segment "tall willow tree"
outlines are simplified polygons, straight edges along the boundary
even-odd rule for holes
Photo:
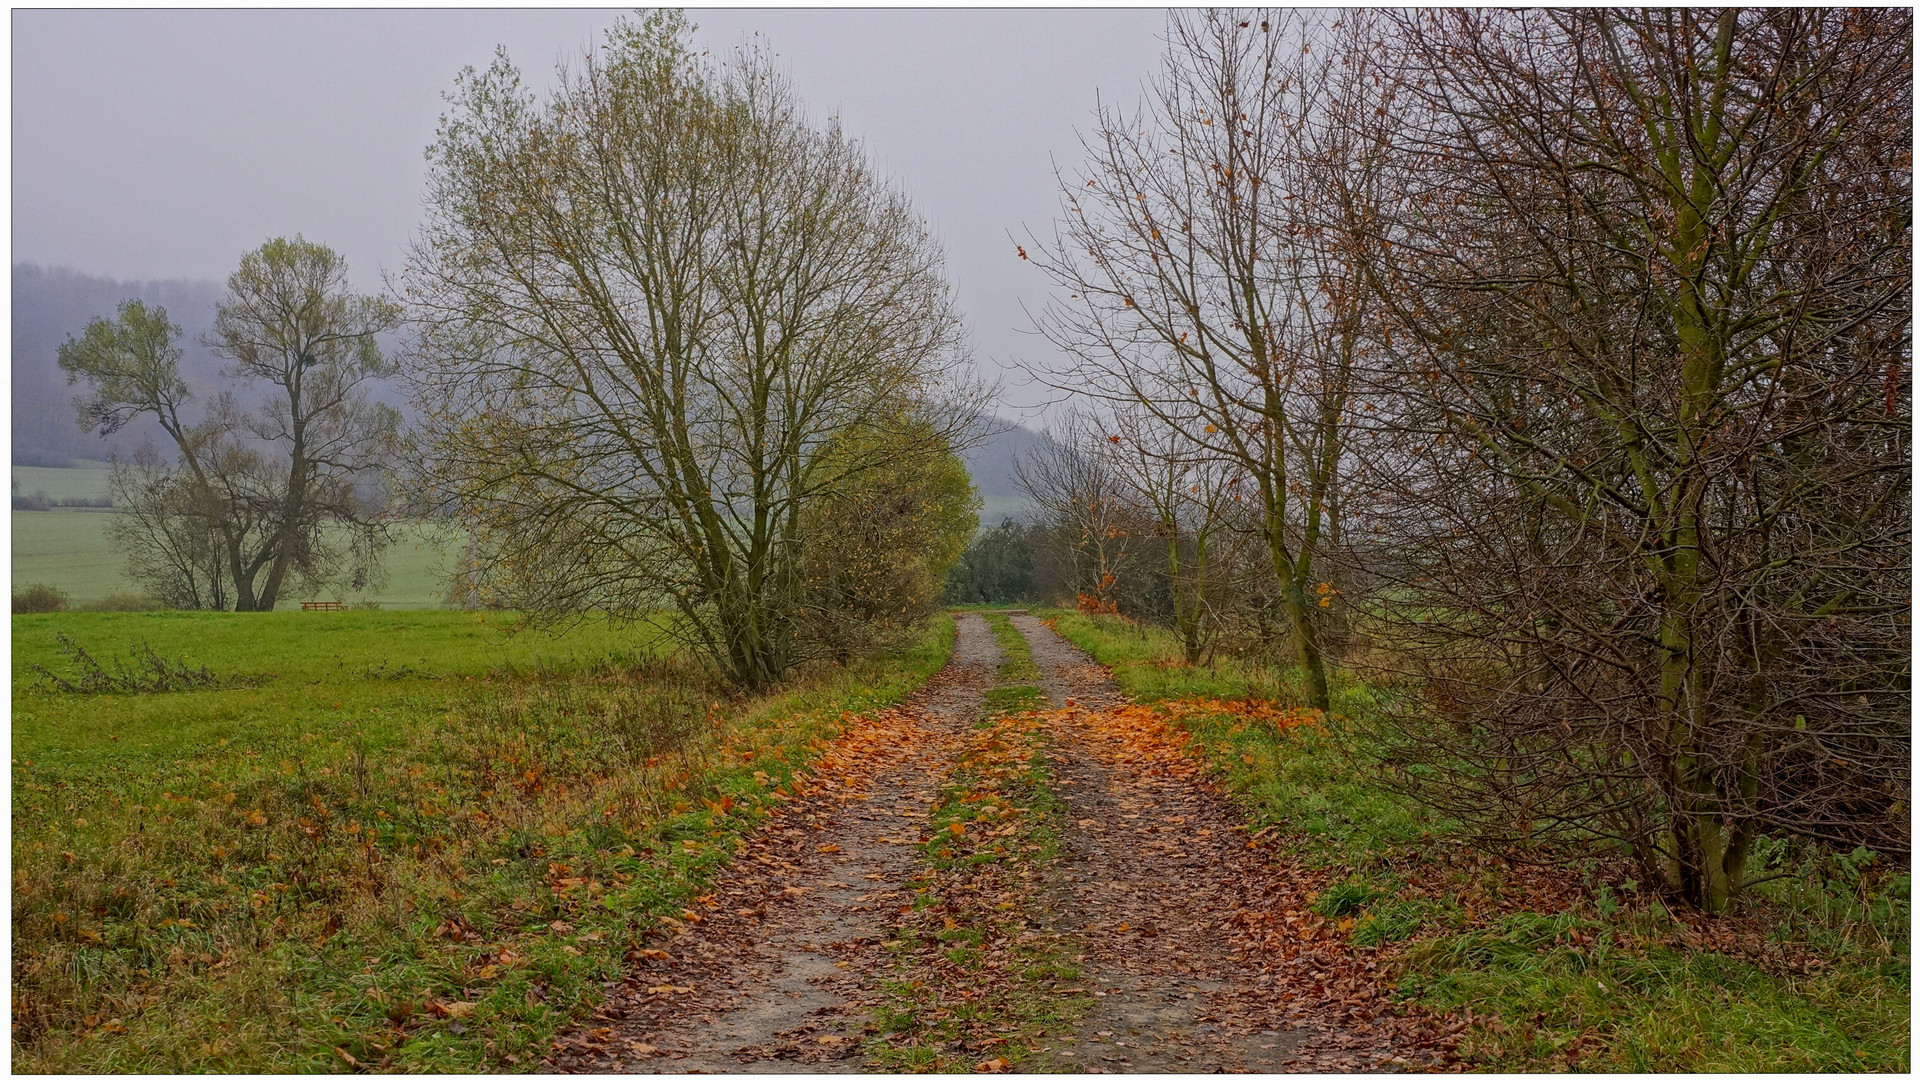
[[[405,295],[419,317],[419,338],[405,369],[425,418],[426,466],[438,496],[462,511],[478,533],[479,588],[541,620],[597,609],[634,617],[672,610],[672,624],[741,686],[764,686],[806,655],[797,638],[807,604],[810,510],[904,454],[945,455],[969,410],[945,399],[966,392],[950,376],[963,343],[937,246],[905,195],[877,179],[863,150],[836,127],[812,125],[765,56],[745,51],[717,68],[690,51],[683,17],[657,12],[638,24],[623,21],[541,101],[526,92],[507,57],[462,76],[429,154],[428,213],[405,272]]]

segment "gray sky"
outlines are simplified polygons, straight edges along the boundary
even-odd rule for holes
[[[344,252],[359,287],[372,288],[382,270],[395,270],[418,215],[425,149],[456,71],[504,45],[533,86],[544,86],[557,58],[580,53],[619,11],[547,10],[263,11],[14,11],[13,18],[13,258],[123,278],[226,277],[243,253],[271,236],[299,232]],[[1074,128],[1086,128],[1097,97],[1132,104],[1157,65],[1165,13],[1158,10],[729,10],[692,10],[701,43],[718,51],[758,30],[790,68],[800,94],[817,117],[837,112],[887,172],[902,181],[937,227],[986,372],[1048,348],[1025,330],[1021,300],[1035,307],[1046,292],[1040,274],[1014,256],[1008,231],[1050,233],[1056,204],[1050,156],[1069,169],[1081,159]],[[1031,405],[1045,396],[1010,373],[1004,378],[1009,406]]]

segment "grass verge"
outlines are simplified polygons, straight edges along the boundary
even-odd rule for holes
[[[693,668],[649,655],[651,643],[591,629],[565,647],[551,641],[540,665],[473,676],[466,651],[399,636],[341,639],[332,664],[304,650],[256,690],[74,696],[17,688],[14,760],[13,1065],[24,1072],[330,1071],[362,1067],[443,1072],[534,1069],[559,1028],[589,1011],[650,927],[697,917],[688,901],[712,881],[748,831],[838,732],[845,714],[895,703],[942,666],[952,647],[952,622],[942,617],[887,657],[803,676],[773,696],[733,699]],[[215,665],[268,655],[278,616],[201,617],[162,642]],[[98,649],[134,631],[85,616],[46,616]],[[41,652],[16,617],[16,673]],[[435,615],[427,629],[458,639],[460,614]],[[254,650],[218,641],[235,624],[252,631]]]
[[[1403,1001],[1483,1017],[1462,1039],[1458,1052],[1488,1070],[1562,1069],[1681,1072],[1907,1071],[1910,1059],[1910,876],[1861,852],[1845,856],[1782,844],[1765,853],[1766,872],[1785,876],[1750,890],[1739,913],[1718,920],[1670,909],[1633,879],[1628,864],[1603,852],[1561,851],[1550,865],[1515,865],[1463,842],[1445,819],[1373,782],[1356,748],[1363,731],[1345,719],[1380,709],[1395,691],[1347,679],[1336,681],[1333,715],[1315,723],[1291,723],[1302,697],[1290,671],[1228,658],[1204,667],[1185,667],[1172,635],[1113,617],[1041,612],[1059,632],[1103,664],[1136,701],[1166,703],[1205,754],[1217,780],[1247,809],[1252,826],[1322,873],[1326,883],[1314,906],[1346,934],[1348,946],[1392,972]]]

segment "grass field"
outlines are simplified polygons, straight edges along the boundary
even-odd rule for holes
[[[12,581],[15,591],[31,584],[48,584],[65,591],[76,606],[99,603],[114,595],[138,593],[138,586],[124,575],[124,560],[109,542],[105,529],[113,511],[70,509],[12,513]],[[311,598],[375,602],[391,608],[431,608],[440,606],[446,578],[464,540],[453,530],[429,522],[399,526],[382,562],[389,580],[380,589],[364,594],[324,595]],[[14,472],[71,473],[83,470],[18,469]],[[304,596],[284,596],[281,606],[296,607]]]
[[[1013,496],[983,496],[983,504],[979,516],[981,529],[991,528],[1007,518],[1021,519],[1035,508],[1033,501],[1029,497],[1017,495]]]
[[[54,500],[105,498],[108,494],[109,465],[103,461],[78,461],[73,468],[53,468],[18,466],[12,466],[13,491],[24,496],[43,494]]]
[[[558,1026],[580,1017],[645,938],[681,918],[748,827],[836,731],[844,712],[896,701],[940,666],[951,648],[951,620],[941,619],[882,659],[803,675],[773,697],[734,698],[688,665],[666,660],[652,631],[592,621],[560,636],[504,634],[498,613],[353,611],[327,614],[105,613],[13,617],[13,1068],[23,1071],[329,1071],[371,1066],[422,1072],[531,1069]],[[60,634],[111,668],[138,646],[209,671],[221,688],[74,694],[53,689],[32,666],[72,673]]]
[[[114,597],[134,597],[142,591],[125,573],[124,559],[109,541],[105,529],[111,510],[60,508],[46,511],[19,511],[12,513],[12,588],[17,591],[34,584],[50,585],[66,593],[75,607],[99,605]],[[339,599],[401,609],[440,608],[449,574],[465,540],[463,534],[433,523],[400,525],[382,561],[388,579],[380,588],[366,593],[283,597],[281,607],[296,607],[303,599]],[[43,493],[52,500],[99,498],[107,496],[108,465],[101,461],[82,461],[67,469],[13,466],[15,490],[24,495]],[[1031,500],[1018,496],[987,497],[981,515],[982,529],[997,523],[1003,517],[1018,517],[1031,508]]]
[[[1453,836],[1446,820],[1372,782],[1357,746],[1365,732],[1346,720],[1378,708],[1387,691],[1345,678],[1335,682],[1333,718],[1285,730],[1190,708],[1180,718],[1258,828],[1270,826],[1297,852],[1328,875],[1321,913],[1346,918],[1352,947],[1378,951],[1408,1001],[1490,1017],[1461,1046],[1477,1067],[1491,1071],[1563,1069],[1647,1072],[1908,1071],[1910,1064],[1910,876],[1903,866],[1779,845],[1754,873],[1786,875],[1750,890],[1737,914],[1716,920],[1668,908],[1633,881],[1620,859],[1567,852],[1555,867],[1518,868]],[[1111,668],[1121,687],[1142,702],[1201,697],[1270,699],[1294,707],[1303,699],[1291,670],[1224,659],[1208,667],[1186,668],[1172,635],[1113,617],[1044,612],[1062,634]]]

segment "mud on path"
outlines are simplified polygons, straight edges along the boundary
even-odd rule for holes
[[[956,752],[957,737],[981,715],[984,693],[992,685],[1001,655],[980,615],[960,614],[952,661],[907,702],[850,734],[852,760],[837,775],[838,791],[797,802],[763,824],[704,906],[702,920],[644,960],[602,1007],[598,1023],[572,1033],[550,1063],[557,1071],[622,1072],[860,1072],[866,1063],[859,1049],[869,1008],[879,1003],[866,976],[886,964],[885,945],[907,901],[906,883],[918,873],[927,817]]]
[[[1208,785],[1190,760],[1146,739],[1112,710],[1126,702],[1108,673],[1035,617],[1020,615],[1011,620],[1027,639],[1054,712],[1052,765],[1058,794],[1067,805],[1060,886],[1067,897],[1052,928],[1073,934],[1086,944],[1080,967],[1095,1001],[1069,1040],[1055,1039],[1031,1070],[1149,1072],[1402,1070],[1431,1064],[1426,1055],[1398,1048],[1389,1036],[1324,1007],[1297,982],[1315,977],[1237,931],[1240,913],[1271,903],[1271,863],[1249,845],[1237,809]]]

